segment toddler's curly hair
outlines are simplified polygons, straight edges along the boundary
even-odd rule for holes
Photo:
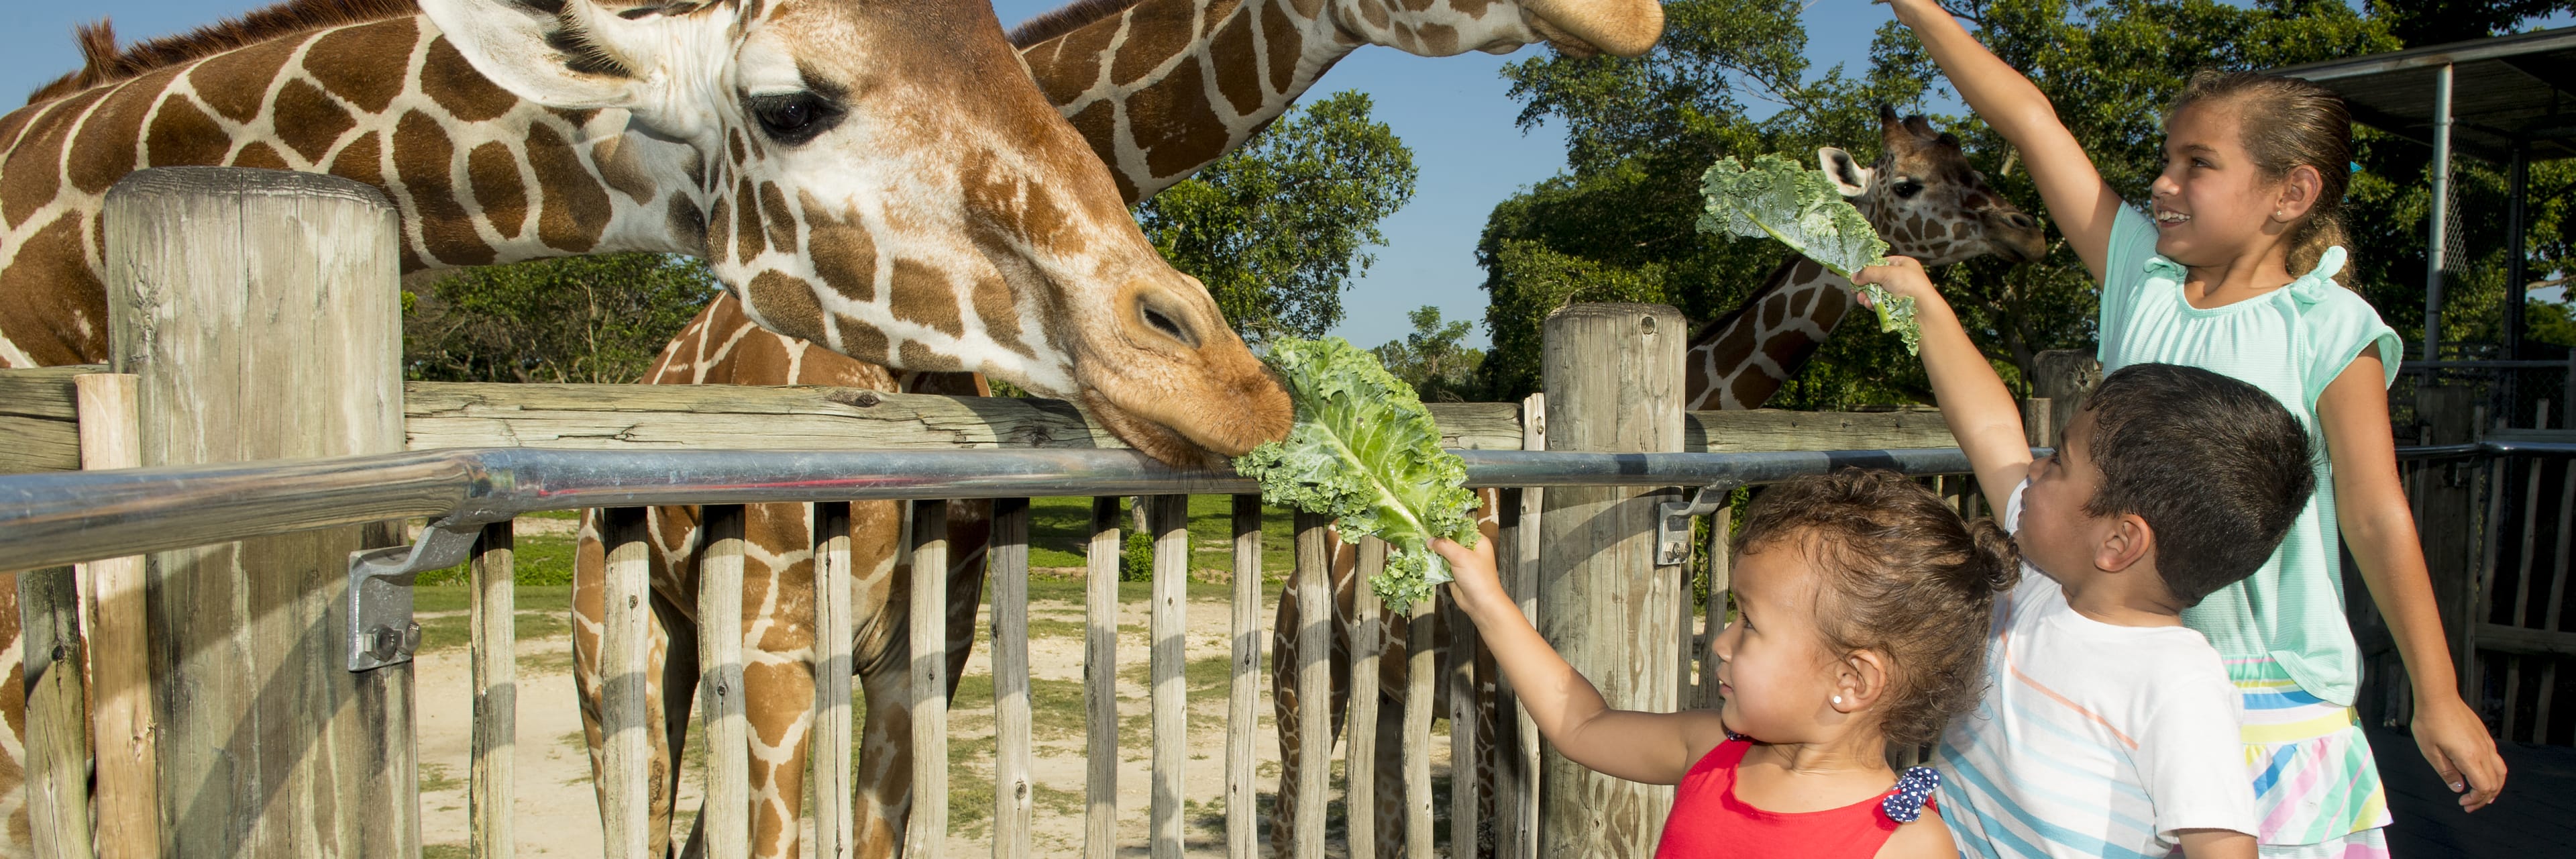
[[[1949,721],[1973,708],[1985,682],[1984,645],[1995,597],[2018,581],[2018,558],[2008,534],[1990,519],[1967,522],[1928,487],[1890,471],[1853,468],[1775,485],[1759,494],[1733,541],[1737,553],[1794,544],[1807,552],[1824,575],[1815,605],[1819,629],[1839,655],[1866,649],[1885,655],[1891,666],[1882,729],[1891,743],[1917,745],[1934,741]]]

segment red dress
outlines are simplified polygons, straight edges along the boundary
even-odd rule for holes
[[[1753,743],[1732,737],[1708,753],[1678,784],[1673,807],[1656,854],[1659,859],[1698,859],[1702,857],[1799,857],[1803,859],[1871,859],[1904,821],[1916,819],[1937,779],[1928,768],[1915,767],[1884,795],[1844,807],[1811,812],[1783,813],[1764,811],[1738,799],[1735,794],[1736,770]]]

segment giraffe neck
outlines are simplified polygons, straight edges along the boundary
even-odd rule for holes
[[[694,148],[631,130],[624,110],[562,111],[524,102],[482,78],[425,16],[415,14],[292,34],[32,104],[0,121],[0,367],[104,361],[106,340],[101,234],[92,228],[108,189],[123,175],[149,166],[220,165],[331,173],[381,188],[402,212],[401,258],[406,271],[618,251],[703,252],[704,164]]]
[[[1282,114],[1339,60],[1363,45],[1381,44],[1423,56],[1446,56],[1469,50],[1500,50],[1539,40],[1512,3],[1432,4],[1398,21],[1376,0],[1145,0],[1099,19],[1021,47],[1021,58],[1043,91],[1093,146],[1130,204],[1152,196],[1240,146]]]
[[[1694,339],[1686,356],[1686,410],[1734,410],[1759,408],[1801,368],[1855,304],[1852,283],[1802,256],[1791,256],[1734,310],[1705,326]]]

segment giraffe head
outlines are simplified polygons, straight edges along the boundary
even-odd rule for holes
[[[1197,463],[1283,435],[1292,417],[1285,394],[1230,328],[1200,283],[1166,264],[1137,229],[1102,164],[1030,82],[986,3],[934,0],[421,0],[422,9],[479,73],[520,98],[561,110],[624,111],[629,131],[685,146],[694,193],[671,211],[676,233],[699,237],[716,272],[760,324],[857,358],[913,371],[981,371],[1047,395],[1079,398],[1128,443],[1167,462]]]
[[[1899,118],[1891,108],[1881,106],[1883,154],[1873,166],[1863,168],[1849,152],[1833,147],[1819,148],[1820,164],[1888,242],[1892,253],[1914,257],[1931,266],[1992,254],[2014,263],[2034,261],[2045,253],[2044,233],[2036,220],[2004,199],[1967,160],[1955,136],[1935,131],[1921,115]]]
[[[1502,54],[1543,39],[1570,56],[1590,56],[1600,53],[1634,57],[1650,49],[1661,35],[1665,15],[1658,0],[1519,0],[1515,3],[1483,0],[1328,0],[1327,9],[1343,33],[1358,40],[1425,56],[1448,56],[1472,49]]]

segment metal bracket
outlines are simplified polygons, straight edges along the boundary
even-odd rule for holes
[[[470,557],[484,522],[453,517],[426,525],[415,544],[352,552],[348,563],[349,671],[358,672],[410,661],[421,640],[421,628],[413,617],[413,585],[417,573],[454,566]]]
[[[1660,504],[1656,532],[1656,562],[1660,567],[1684,564],[1690,556],[1693,531],[1692,521],[1697,517],[1710,514],[1726,507],[1728,495],[1742,484],[1736,481],[1721,481],[1695,490],[1689,502],[1669,501]]]

